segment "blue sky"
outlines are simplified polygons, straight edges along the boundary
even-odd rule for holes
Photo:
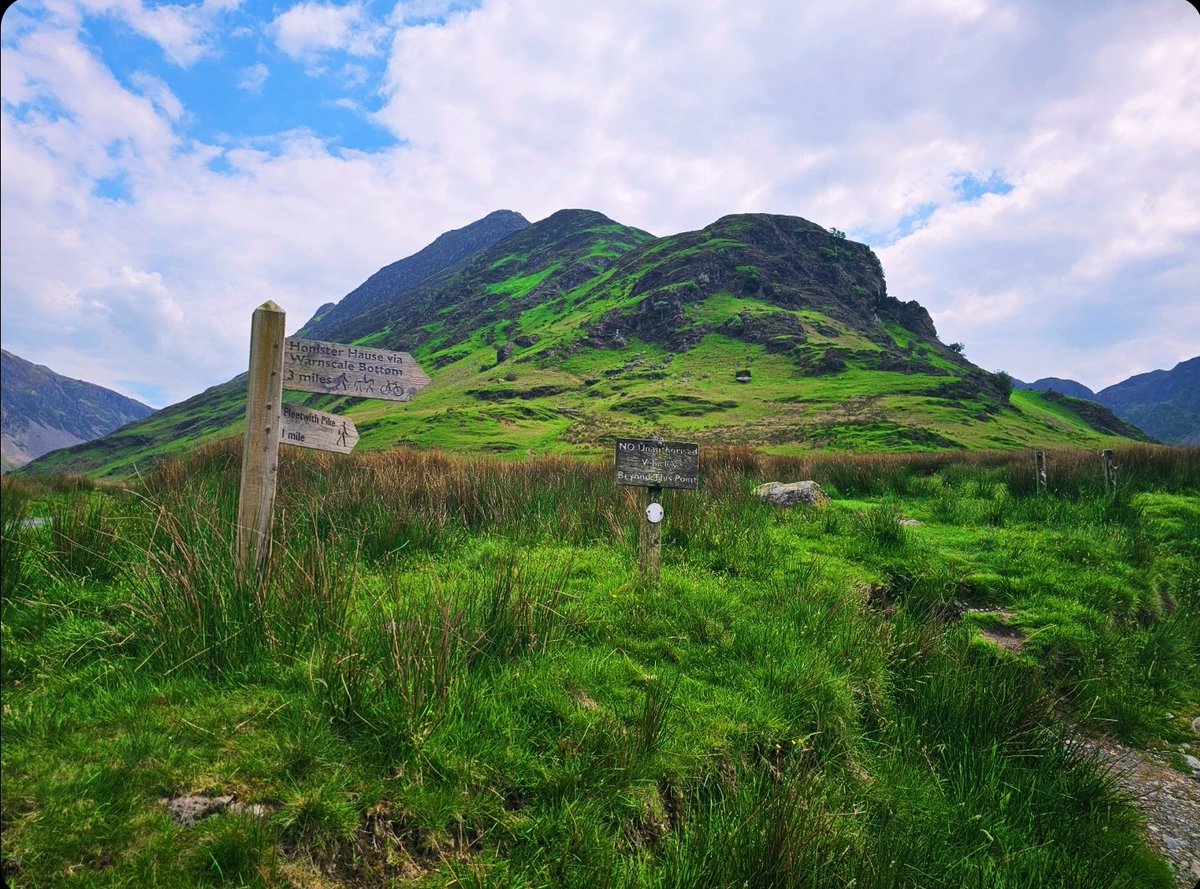
[[[380,267],[497,208],[514,209],[536,221],[563,207],[587,207],[659,235],[699,228],[727,213],[757,211],[799,215],[873,245],[882,260],[891,294],[929,307],[944,342],[963,341],[972,361],[1022,377],[1069,376],[1096,388],[1200,353],[1200,15],[1184,0],[1095,0],[1049,4],[1032,0],[761,0],[555,0],[147,3],[142,0],[17,0],[2,21],[0,334],[5,348],[68,375],[92,380],[161,407],[244,370],[250,311],[268,298],[285,307],[294,330],[322,303],[338,299]]]
[[[339,22],[349,31],[359,31],[358,43],[348,47],[322,46],[294,25],[289,33],[287,14],[278,15],[273,4],[258,2],[231,8],[221,18],[221,26],[206,38],[203,54],[187,65],[176,63],[160,43],[142,34],[125,19],[111,14],[91,17],[86,24],[86,44],[104,61],[124,88],[137,93],[147,72],[153,72],[188,111],[176,130],[182,135],[218,146],[255,138],[268,147],[277,133],[309,129],[327,141],[333,150],[377,151],[397,144],[396,136],[370,118],[383,104],[377,86],[386,68],[385,28],[372,29],[367,23],[386,18],[390,10],[379,3],[339,7],[362,11],[354,16],[328,16],[327,29]]]

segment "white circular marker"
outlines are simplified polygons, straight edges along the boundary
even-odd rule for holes
[[[662,521],[664,513],[661,503],[650,503],[647,507],[646,512],[647,520],[651,523],[657,524]]]

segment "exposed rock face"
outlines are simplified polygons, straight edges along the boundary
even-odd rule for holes
[[[235,794],[214,796],[194,795],[177,796],[162,801],[171,817],[177,822],[187,827],[193,827],[199,821],[209,816],[227,813],[232,814],[249,814],[260,818],[271,814],[271,809],[266,805],[257,803],[247,804],[238,801]]]
[[[660,345],[675,353],[688,350],[714,331],[779,352],[794,352],[809,341],[809,327],[821,334],[818,322],[804,322],[796,312],[817,312],[862,335],[885,352],[881,359],[899,363],[895,343],[882,327],[886,321],[901,325],[922,340],[936,340],[936,331],[928,312],[916,302],[903,302],[888,296],[880,262],[868,246],[837,236],[802,218],[761,214],[742,214],[723,217],[704,229],[658,239],[623,257],[614,272],[634,280],[627,295],[640,298],[636,303],[611,310],[589,328],[589,345],[618,349],[617,332]],[[739,312],[717,323],[692,319],[692,308],[719,294],[732,294],[765,304],[760,310]],[[823,333],[840,333],[826,326]]]
[[[792,483],[769,482],[755,488],[753,493],[760,499],[780,506],[789,507],[799,504],[814,507],[824,506],[829,503],[830,499],[815,481],[806,480]]]
[[[211,815],[224,812],[234,800],[234,796],[228,795],[210,797],[206,796],[186,796],[178,797],[165,801],[168,812],[175,821],[186,826],[194,826],[196,822]]]
[[[4,470],[20,466],[50,451],[96,439],[130,422],[147,416],[154,411],[149,406],[98,385],[62,376],[46,367],[34,364],[4,350],[0,359],[0,415],[2,419],[2,449]]]

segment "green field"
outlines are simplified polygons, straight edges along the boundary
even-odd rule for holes
[[[666,493],[661,581],[640,578],[636,559],[643,491],[613,485],[611,460],[548,455],[516,460],[397,449],[348,458],[283,452],[274,552],[265,577],[239,577],[232,556],[240,447],[227,442],[157,466],[127,486],[100,486],[78,477],[3,480],[3,870],[11,886],[638,886],[987,887],[1174,886],[1169,868],[1144,845],[1139,811],[1074,739],[1108,734],[1145,747],[1188,741],[1188,721],[1200,713],[1200,456],[1195,449],[1118,447],[1119,490],[1107,492],[1096,452],[1050,451],[1050,491],[1037,492],[1030,451],[769,455],[744,448],[703,447],[700,490]],[[815,478],[833,499],[821,509],[778,509],[749,494],[758,482]],[[187,795],[235,796],[236,807],[184,827],[171,819],[164,801]],[[491,431],[472,417],[471,433],[530,445],[514,406],[540,407],[507,400]],[[1012,403],[1030,425],[1060,418],[1033,394],[1017,393]],[[718,386],[694,394],[720,402]]]

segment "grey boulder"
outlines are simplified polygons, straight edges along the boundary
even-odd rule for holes
[[[828,504],[830,499],[815,481],[808,480],[791,483],[768,482],[755,488],[753,492],[759,499],[781,506],[789,507],[798,504],[817,507]]]

